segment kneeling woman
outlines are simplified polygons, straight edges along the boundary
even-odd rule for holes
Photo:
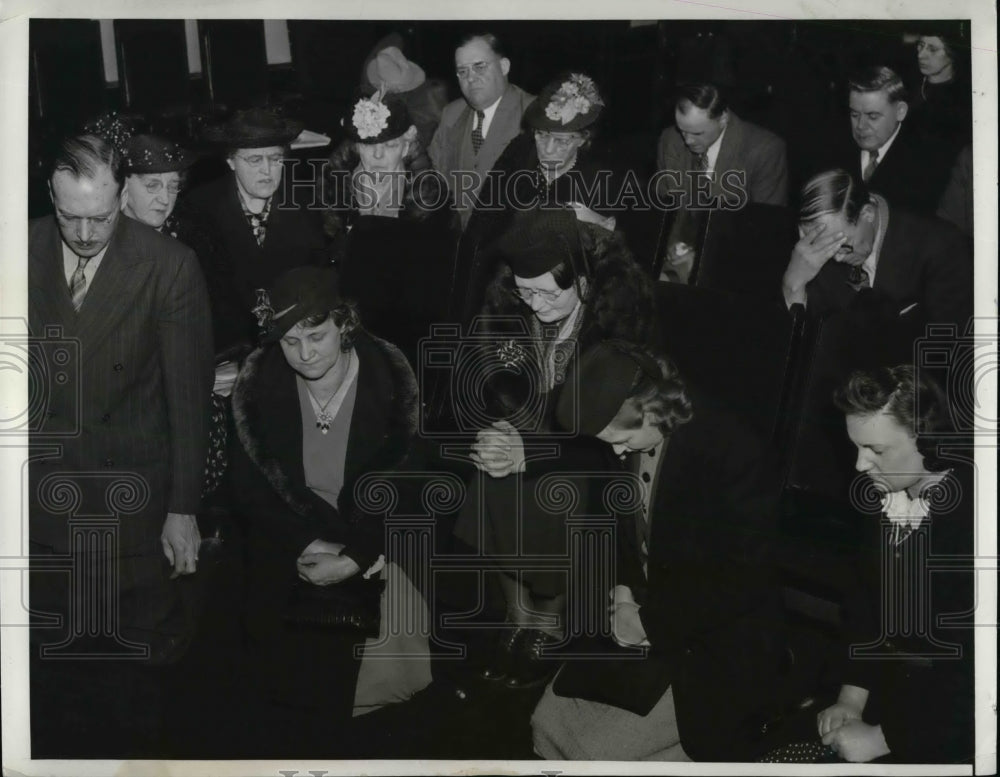
[[[425,603],[390,557],[386,564],[384,528],[379,516],[365,513],[357,502],[355,485],[365,474],[395,469],[405,460],[416,428],[417,392],[414,374],[397,348],[364,332],[353,306],[340,298],[335,270],[302,266],[281,275],[257,312],[265,329],[264,345],[249,356],[233,390],[233,407],[238,439],[230,462],[237,511],[246,520],[247,563],[246,614],[250,681],[264,693],[263,714],[253,716],[263,742],[275,742],[275,723],[288,732],[283,747],[298,746],[297,752],[338,754],[335,724],[382,703],[402,700],[430,683],[426,638],[413,637],[390,652],[424,657],[418,660],[366,660],[386,646],[369,639],[362,662],[355,659],[355,646],[364,642],[365,632],[335,622],[334,610],[349,616],[371,611],[330,589],[318,597],[318,589],[334,586],[360,600],[372,600],[370,586],[384,578],[389,596],[381,596],[381,635],[385,637],[387,611],[403,601],[422,608]]]

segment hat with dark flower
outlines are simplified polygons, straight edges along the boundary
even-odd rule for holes
[[[525,122],[534,129],[553,132],[569,132],[582,130],[594,124],[600,116],[604,106],[604,102],[593,79],[583,73],[565,73],[545,86],[526,111],[524,117]]]
[[[401,99],[392,95],[385,95],[381,90],[370,96],[359,97],[350,107],[340,122],[352,141],[368,144],[373,144],[395,139],[405,134],[412,124],[408,109]]]
[[[236,112],[227,122],[206,127],[202,136],[208,142],[233,148],[260,148],[287,145],[303,131],[304,125],[300,122],[283,117],[272,110],[259,108]]]
[[[195,160],[194,154],[178,146],[168,139],[158,135],[141,134],[132,136],[127,145],[125,156],[126,166],[128,174],[138,174],[180,172],[191,166]]]
[[[261,330],[261,341],[266,343],[277,341],[299,322],[312,316],[328,313],[336,308],[341,302],[338,271],[331,267],[302,266],[289,270],[276,279],[269,290],[257,289],[258,302],[253,310]]]
[[[561,393],[556,410],[557,421],[565,429],[592,436],[599,434],[615,417],[633,391],[643,379],[660,380],[663,376],[660,366],[652,356],[641,347],[623,340],[606,340],[597,343],[582,354],[571,366],[567,376],[566,387]]]
[[[515,276],[523,278],[535,278],[553,270],[561,264],[568,263],[577,277],[590,275],[587,269],[577,218],[574,211],[568,208],[539,208],[515,212],[509,226],[491,247],[490,252],[508,263]]]

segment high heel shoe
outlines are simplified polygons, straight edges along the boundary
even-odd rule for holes
[[[510,625],[504,632],[498,641],[494,657],[491,663],[480,672],[480,677],[485,680],[494,681],[504,680],[512,670],[521,641],[528,630],[523,627]]]
[[[504,682],[505,687],[514,690],[531,688],[548,682],[560,666],[562,662],[549,651],[544,653],[545,649],[563,643],[561,639],[536,629],[523,629],[524,633],[515,653],[513,665]]]

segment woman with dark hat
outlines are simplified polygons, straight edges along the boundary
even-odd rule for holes
[[[358,303],[369,330],[397,344],[415,366],[418,338],[427,336],[430,324],[444,319],[452,271],[453,239],[448,230],[447,188],[440,175],[426,167],[414,169],[415,155],[421,153],[416,131],[405,103],[398,96],[379,93],[357,99],[341,121],[348,138],[329,159],[325,191],[328,208],[324,214],[325,230],[333,241],[333,255],[341,274],[344,292]]]
[[[564,516],[555,516],[534,500],[537,480],[550,471],[585,470],[592,462],[590,442],[579,446],[572,436],[557,435],[553,412],[575,354],[597,340],[615,336],[643,343],[651,332],[652,292],[650,281],[634,261],[618,234],[580,221],[569,208],[538,209],[516,213],[510,227],[493,248],[501,266],[487,292],[483,322],[493,330],[476,363],[485,398],[482,408],[469,407],[470,397],[453,397],[453,405],[466,424],[484,419],[470,458],[484,476],[475,477],[470,488],[483,492],[484,515],[479,515],[477,498],[459,518],[455,530],[457,538],[489,555],[567,554],[567,524]],[[499,572],[509,627],[502,636],[496,658],[483,676],[502,679],[509,688],[527,687],[541,682],[555,666],[544,658],[545,648],[565,640],[568,595],[565,573],[524,569]],[[524,444],[541,440],[559,444],[560,458],[525,462]]]
[[[605,470],[635,484],[632,497],[615,505],[617,566],[602,599],[610,606],[608,629],[589,643],[593,658],[567,662],[542,697],[531,718],[535,751],[544,758],[562,760],[739,761],[757,757],[754,735],[777,705],[777,674],[784,645],[778,597],[767,562],[775,525],[779,480],[761,441],[733,419],[693,397],[671,361],[654,351],[619,340],[599,342],[577,360],[556,409],[558,424],[600,442]]]
[[[319,213],[312,209],[317,187],[306,186],[292,187],[284,172],[290,142],[302,132],[303,125],[264,108],[236,112],[227,122],[206,128],[203,139],[224,151],[229,173],[186,194],[184,201],[203,223],[231,260],[231,267],[219,269],[219,274],[240,302],[239,332],[251,343],[255,335],[252,310],[257,303],[257,289],[267,289],[283,271],[299,266],[328,264],[329,256]]]
[[[124,153],[127,173],[125,188],[128,194],[122,208],[125,214],[179,240],[196,252],[207,282],[212,309],[212,320],[216,354],[222,354],[237,345],[246,334],[234,325],[240,320],[240,304],[227,280],[233,272],[223,245],[213,236],[210,230],[184,200],[177,197],[184,187],[188,170],[196,159],[196,155],[164,137],[150,134],[136,134],[128,140]]]
[[[386,621],[394,607],[423,607],[423,600],[386,549],[383,521],[359,503],[355,486],[367,473],[392,471],[406,460],[417,426],[418,397],[414,374],[397,348],[368,334],[361,326],[355,307],[342,298],[335,269],[303,267],[288,271],[273,283],[259,306],[263,345],[246,359],[232,394],[237,439],[231,451],[231,475],[238,513],[246,519],[246,608],[249,684],[262,698],[254,698],[252,739],[267,749],[267,755],[339,755],[347,743],[337,741],[337,725],[381,704],[405,699],[430,682],[425,636],[387,635]],[[374,660],[379,632],[387,655]],[[354,657],[355,645],[366,644],[363,661]],[[390,660],[387,656],[409,653],[408,660]],[[378,595],[380,578],[389,593]]]

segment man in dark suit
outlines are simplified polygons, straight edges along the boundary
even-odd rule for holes
[[[226,161],[231,173],[192,191],[186,199],[186,204],[201,217],[222,245],[232,267],[229,271],[236,296],[244,306],[245,320],[242,327],[245,340],[252,341],[256,333],[256,324],[250,313],[257,304],[257,290],[268,288],[283,271],[299,266],[328,264],[329,258],[319,212],[321,197],[313,184],[294,186],[283,173],[290,142],[302,132],[302,125],[263,109],[252,109],[235,114],[227,123],[208,127],[205,139],[226,148]]]
[[[182,582],[172,578],[195,572],[200,538],[196,520],[205,463],[210,395],[213,383],[212,337],[208,297],[197,258],[189,248],[145,225],[120,215],[127,198],[121,154],[96,134],[66,139],[54,163],[49,185],[55,214],[29,223],[29,326],[34,337],[57,335],[78,344],[80,353],[73,379],[32,384],[32,394],[45,400],[32,443],[47,445],[30,467],[31,606],[35,613],[61,616],[62,622],[34,624],[32,641],[42,644],[41,658],[33,668],[33,689],[50,692],[67,684],[87,698],[61,700],[32,709],[36,748],[45,747],[43,732],[115,737],[144,714],[120,702],[106,710],[88,696],[94,688],[116,687],[114,695],[127,699],[135,684],[107,672],[124,665],[170,664],[181,656],[192,635],[180,599]],[[57,661],[48,658],[82,658],[91,660]]]
[[[919,304],[918,314],[928,322],[957,324],[962,332],[973,311],[972,261],[962,235],[949,224],[912,215],[874,194],[844,170],[832,170],[813,177],[803,188],[800,212],[800,235],[783,278],[782,289],[787,307],[800,302],[815,316],[849,307],[859,293],[874,294],[901,315]]]
[[[780,206],[787,205],[788,176],[785,143],[780,137],[763,128],[742,120],[731,110],[717,87],[711,84],[692,84],[679,87],[676,97],[675,125],[664,130],[660,137],[657,150],[657,190],[659,199],[668,208],[680,208],[667,242],[667,266],[670,279],[686,282],[694,262],[697,227],[695,214],[720,203],[730,208],[741,208],[747,201]]]
[[[888,67],[870,67],[855,74],[849,81],[849,108],[853,144],[841,150],[830,167],[841,167],[851,173],[855,180],[864,182],[869,188],[885,197],[891,205],[922,215],[933,215],[947,182],[951,160],[944,151],[922,142],[905,120],[909,113],[908,94],[900,76]]]
[[[472,203],[484,180],[506,146],[520,132],[522,116],[534,97],[507,81],[511,65],[495,35],[488,34],[469,36],[461,42],[455,53],[456,74],[463,97],[446,106],[428,150],[433,166],[446,177],[464,228],[471,213]]]

